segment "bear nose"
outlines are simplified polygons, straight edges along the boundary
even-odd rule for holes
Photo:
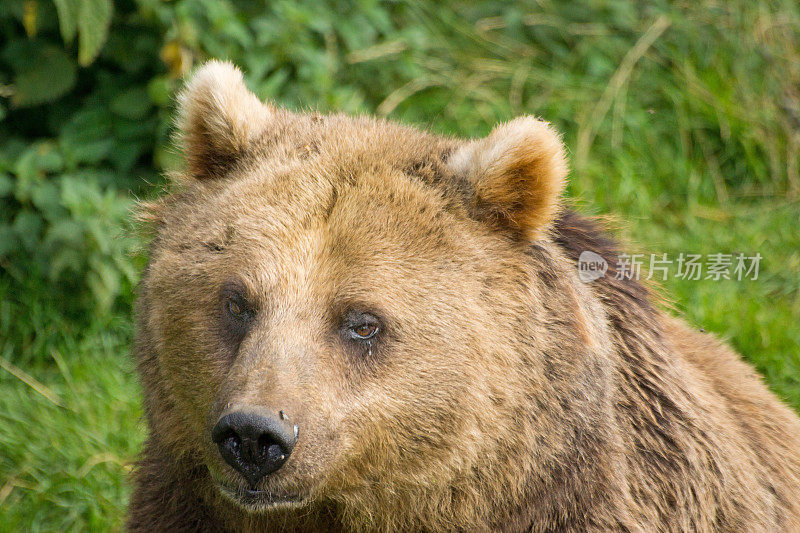
[[[252,412],[240,411],[221,416],[212,431],[212,439],[218,446],[223,459],[231,466],[243,475],[253,489],[258,481],[265,476],[276,471],[284,465],[296,444],[298,433],[298,426],[294,425],[291,430],[286,429],[285,416],[281,411],[281,419]]]

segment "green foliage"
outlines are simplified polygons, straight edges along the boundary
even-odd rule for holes
[[[0,124],[0,256],[2,296],[8,318],[0,326],[15,362],[49,358],[46,340],[56,338],[47,333],[51,329],[17,318],[32,314],[46,315],[63,329],[78,329],[94,322],[107,322],[116,313],[129,309],[142,259],[135,254],[141,246],[130,225],[133,197],[147,188],[146,180],[157,182],[153,156],[156,144],[166,145],[167,126],[148,94],[153,69],[158,67],[159,40],[150,32],[120,20],[117,35],[134,35],[133,49],[125,52],[120,44],[105,47],[103,61],[88,68],[78,68],[93,51],[81,43],[77,51],[63,45],[55,22],[55,11],[42,2],[33,2],[39,6],[35,38],[23,32],[20,22],[24,9],[11,9],[0,16],[0,27],[5,34],[0,47],[0,83],[6,83],[9,106]],[[87,20],[79,14],[92,2],[74,2],[79,9],[74,13],[79,39]],[[154,59],[132,65],[126,54],[138,51]],[[69,38],[70,26],[62,20],[61,32]]]
[[[112,16],[113,6],[111,0],[72,0],[72,10],[76,11],[77,29],[79,36],[79,61],[81,65],[85,66],[91,63],[97,56],[105,43]],[[66,5],[70,0],[60,0]],[[72,28],[67,28],[68,33],[72,33]],[[65,29],[62,24],[62,35]]]
[[[14,106],[21,107],[31,106],[55,100],[71,89],[75,84],[77,76],[75,63],[64,50],[51,44],[34,40],[16,40],[4,49],[4,58],[14,72],[13,80],[14,92],[11,101]]]
[[[113,4],[111,0],[52,0],[58,12],[59,26],[62,37],[66,43],[72,42],[77,32],[79,39],[79,50],[78,54],[80,65],[85,66],[90,65],[100,52],[106,40],[111,21],[113,10]]]
[[[800,7],[792,0],[731,0],[727,2],[533,1],[522,2],[327,0],[3,0],[0,23],[0,413],[0,524],[12,530],[81,530],[118,528],[126,494],[122,477],[142,437],[136,387],[128,359],[133,291],[142,262],[141,244],[128,220],[135,198],[156,195],[164,173],[179,163],[169,138],[174,94],[183,75],[208,57],[228,58],[243,68],[247,83],[259,96],[294,108],[376,113],[450,134],[483,135],[496,123],[523,113],[541,115],[563,131],[573,165],[569,194],[580,207],[626,220],[620,234],[648,253],[759,252],[765,257],[761,276],[756,282],[666,281],[666,290],[691,321],[726,338],[760,369],[776,392],[800,408],[800,242],[797,227],[800,215]],[[28,435],[31,423],[42,433],[33,443]]]
[[[112,124],[110,117],[89,112],[79,112],[60,128],[60,134],[54,139],[41,139],[27,144],[19,139],[10,139],[0,150],[0,203],[3,207],[0,217],[0,260],[8,286],[8,305],[17,306],[21,317],[26,311],[20,295],[31,288],[32,279],[39,280],[34,293],[42,299],[41,306],[54,309],[61,318],[84,325],[87,319],[102,318],[111,310],[118,298],[123,297],[127,308],[137,275],[134,253],[139,245],[130,233],[130,212],[134,202],[116,188],[118,181],[112,167],[131,165],[130,147],[102,125]],[[9,344],[27,345],[39,333],[24,320],[13,320],[3,325]],[[32,357],[31,353],[20,349],[14,357]]]

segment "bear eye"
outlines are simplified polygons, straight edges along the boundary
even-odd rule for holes
[[[227,298],[226,309],[231,316],[237,319],[244,320],[249,318],[251,313],[241,298],[242,297],[235,296]]]
[[[243,314],[243,310],[240,304],[232,299],[228,301],[228,309],[230,313],[234,316],[238,317]]]
[[[373,324],[361,324],[356,326],[352,326],[350,329],[351,334],[354,339],[361,340],[366,340],[370,339],[376,335],[379,329],[377,325]]]
[[[348,337],[353,340],[360,341],[365,341],[373,338],[380,332],[380,322],[375,316],[365,313],[351,313],[346,322],[346,329]]]

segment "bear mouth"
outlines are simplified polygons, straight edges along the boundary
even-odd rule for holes
[[[224,496],[235,503],[249,511],[261,511],[278,508],[295,508],[304,505],[304,499],[301,495],[293,493],[279,493],[263,490],[257,490],[246,488],[233,488],[217,481],[216,484]]]

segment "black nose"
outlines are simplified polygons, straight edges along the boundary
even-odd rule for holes
[[[288,424],[276,417],[241,411],[222,416],[212,431],[212,439],[218,445],[221,455],[227,463],[242,474],[252,487],[263,477],[279,469],[285,464],[297,441],[298,430],[296,425]]]

